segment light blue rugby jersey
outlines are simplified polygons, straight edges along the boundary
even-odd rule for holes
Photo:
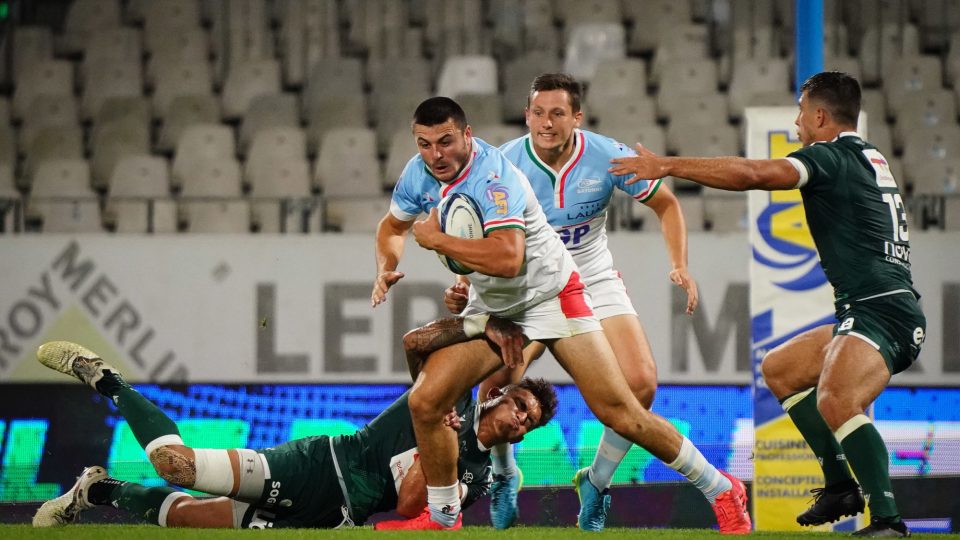
[[[443,184],[434,177],[418,153],[407,163],[393,191],[390,210],[393,216],[403,221],[412,221],[422,212],[427,213],[439,204],[441,198],[453,193],[464,193],[472,197],[481,208],[485,234],[501,228],[517,228],[525,231],[525,247],[524,262],[519,275],[513,278],[489,277],[478,272],[470,275],[471,286],[470,305],[483,311],[505,316],[512,315],[556,296],[565,286],[574,267],[573,259],[565,250],[558,236],[551,228],[526,177],[504,157],[498,149],[473,136],[472,157],[459,176],[448,184]]]
[[[585,280],[614,268],[612,256],[607,246],[606,228],[607,210],[615,188],[625,192],[638,201],[643,202],[653,196],[660,187],[662,180],[642,180],[628,186],[623,183],[631,176],[615,176],[607,172],[612,158],[636,155],[634,151],[623,144],[594,132],[578,129],[573,132],[576,146],[569,161],[557,173],[536,155],[529,134],[505,143],[500,149],[527,177],[551,225],[557,232],[573,256]]]

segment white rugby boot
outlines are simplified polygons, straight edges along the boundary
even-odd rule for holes
[[[37,358],[40,363],[49,368],[71,376],[83,382],[96,389],[96,383],[102,379],[105,371],[109,371],[119,375],[117,370],[103,361],[97,354],[82,346],[68,341],[55,341],[42,344],[37,351]]]
[[[75,522],[80,512],[95,507],[89,502],[88,495],[89,486],[109,476],[103,467],[97,466],[91,466],[84,469],[71,489],[60,496],[44,503],[35,514],[32,521],[33,527],[61,527]]]

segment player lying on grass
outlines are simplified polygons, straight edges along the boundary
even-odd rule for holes
[[[114,505],[159,526],[225,528],[305,527],[328,528],[363,524],[372,513],[395,510],[407,518],[420,514],[426,506],[426,495],[406,393],[364,428],[352,435],[308,437],[263,450],[235,449],[195,449],[185,445],[174,422],[122,379],[119,373],[90,350],[69,342],[53,342],[42,345],[36,354],[43,365],[78,378],[114,402],[145,450],[158,475],[172,484],[220,496],[200,499],[168,487],[148,487],[111,478],[102,466],[87,467],[70,491],[43,504],[32,521],[35,527],[61,526],[74,522],[80,512],[98,505]],[[469,392],[458,401],[447,422],[456,433],[461,449],[458,461],[462,505],[468,506],[486,493],[492,480],[488,448],[505,441],[520,442],[526,433],[548,422],[556,410],[556,396],[551,386],[541,379],[525,379],[518,384],[490,391],[486,400],[478,404]],[[518,334],[518,328],[509,324],[496,332]]]

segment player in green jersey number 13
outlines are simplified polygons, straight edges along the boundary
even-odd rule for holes
[[[796,123],[803,148],[781,159],[659,157],[638,145],[638,156],[613,159],[611,173],[632,176],[627,182],[668,176],[683,177],[713,188],[732,190],[779,190],[800,189],[807,220],[826,275],[834,289],[837,324],[819,326],[798,335],[768,353],[761,364],[765,380],[822,464],[826,487],[814,491],[814,504],[796,519],[802,525],[817,525],[862,512],[866,493],[872,522],[853,536],[910,536],[896,506],[890,483],[888,454],[881,436],[865,412],[895,374],[909,367],[915,361],[924,340],[925,322],[911,279],[906,215],[897,185],[881,152],[856,134],[861,95],[857,80],[837,71],[816,74],[802,84]]]

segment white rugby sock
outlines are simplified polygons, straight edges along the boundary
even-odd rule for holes
[[[503,443],[492,446],[491,450],[491,456],[493,464],[493,470],[494,474],[506,476],[513,476],[516,472],[517,468],[513,448],[510,443]]]
[[[683,437],[680,451],[676,459],[667,465],[684,476],[700,490],[712,505],[718,495],[732,488],[731,482],[712,465],[704,457],[688,438]]]
[[[449,486],[443,486],[439,487],[427,486],[427,499],[429,512],[433,521],[445,527],[453,527],[461,510],[459,487],[459,482]]]
[[[589,478],[591,482],[598,490],[603,491],[609,487],[613,476],[617,468],[631,447],[633,443],[619,435],[609,427],[605,427],[593,462],[589,471]]]

